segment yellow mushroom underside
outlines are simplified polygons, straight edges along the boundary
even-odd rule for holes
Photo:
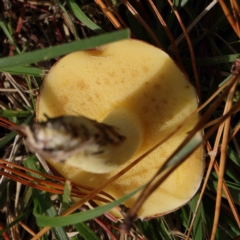
[[[53,117],[64,115],[83,115],[101,122],[113,109],[125,108],[140,116],[143,130],[143,140],[139,148],[131,159],[119,169],[107,174],[96,174],[85,172],[79,169],[51,161],[51,165],[67,179],[94,187],[99,185],[115,174],[158,142],[167,136],[188,116],[197,108],[197,100],[195,91],[184,75],[166,53],[148,44],[134,40],[126,40],[106,45],[98,49],[73,53],[61,59],[52,69],[46,78],[40,92],[37,110],[37,120],[44,120],[43,114]],[[192,154],[185,163],[178,168],[147,200],[138,213],[139,217],[143,218],[169,212],[183,205],[195,194],[201,181],[203,169],[203,151],[201,147]],[[117,199],[130,192],[149,180],[162,164],[179,145],[198,120],[200,116],[195,116],[181,129],[177,133],[141,162],[103,190],[107,192]],[[132,207],[138,195],[125,202],[126,207]]]

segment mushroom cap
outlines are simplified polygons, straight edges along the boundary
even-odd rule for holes
[[[62,58],[54,65],[45,79],[41,88],[37,108],[37,120],[43,120],[46,113],[50,118],[65,115],[82,115],[100,121],[106,122],[110,113],[120,109],[125,109],[139,117],[143,138],[138,149],[129,161],[116,170],[106,174],[97,174],[86,172],[78,168],[56,162],[52,160],[48,160],[53,167],[68,180],[78,183],[86,184],[92,187],[96,187],[121,170],[127,165],[167,136],[178,127],[180,123],[194,111],[198,106],[195,90],[183,73],[165,52],[149,44],[135,40],[125,40],[109,44],[93,50],[75,52]],[[196,192],[202,179],[204,165],[203,154],[203,147],[201,146],[179,167],[170,175],[146,201],[139,211],[137,216],[144,218],[170,212],[188,202]],[[188,133],[200,119],[196,114],[190,121],[168,140],[129,171],[103,190],[117,199],[130,192],[148,181],[159,168],[181,143]],[[125,202],[126,207],[132,207],[138,195],[138,194]],[[119,213],[114,214],[120,217]]]

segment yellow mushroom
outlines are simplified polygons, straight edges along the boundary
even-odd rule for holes
[[[88,158],[85,165],[89,164],[90,168],[78,165],[78,157],[72,157],[63,164],[57,161],[47,159],[50,164],[69,181],[85,184],[95,188],[105,181],[171,133],[188,116],[197,108],[197,99],[195,91],[186,77],[166,53],[155,47],[137,40],[125,40],[105,45],[98,49],[72,53],[59,60],[52,68],[43,83],[38,100],[37,111],[37,119],[42,122],[45,118],[44,114],[51,118],[66,115],[83,116],[114,127],[119,134],[126,137],[126,144],[117,152],[112,151],[110,155],[111,161],[117,161],[113,168],[119,167],[112,171],[111,167],[104,170],[105,163],[99,165],[88,163],[92,160]],[[170,212],[188,202],[196,192],[202,179],[204,163],[203,158],[203,150],[201,146],[180,166],[164,182],[147,200],[138,213],[140,219]],[[128,172],[104,189],[115,198],[119,198],[135,189],[148,181],[170,155],[180,144],[200,118],[196,115],[172,137]],[[138,195],[125,202],[126,207],[131,207]],[[98,173],[109,172],[104,174]]]

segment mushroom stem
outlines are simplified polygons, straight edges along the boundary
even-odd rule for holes
[[[143,130],[142,125],[137,116],[132,112],[130,110],[121,108],[122,109],[115,109],[107,116],[103,119],[102,123],[95,122],[94,127],[91,131],[93,135],[99,134],[98,138],[103,140],[97,143],[97,139],[90,140],[88,143],[89,144],[88,149],[91,149],[91,151],[80,151],[76,154],[73,155],[66,160],[66,163],[72,166],[80,168],[85,171],[95,173],[106,173],[112,171],[116,169],[129,160],[136,151],[140,145],[142,141],[143,135]],[[97,133],[95,128],[100,129]]]
[[[120,108],[114,110],[110,112],[110,114],[105,117],[102,122],[111,125],[113,125],[118,128],[121,134],[127,138],[125,140],[120,147],[111,149],[111,155],[108,156],[110,160],[108,164],[104,166],[106,168],[101,172],[108,172],[113,170],[117,168],[129,160],[137,150],[141,144],[144,135],[143,131],[143,127],[141,122],[138,116],[130,110],[124,108]],[[95,171],[90,171],[93,172]]]
[[[53,160],[68,164],[74,167],[80,168],[85,171],[95,173],[107,173],[117,168],[129,160],[138,148],[142,140],[142,126],[136,115],[129,110],[125,109],[115,109],[104,119],[102,123],[92,120],[83,116],[65,116],[53,118],[48,118],[46,122],[34,123],[30,126],[20,126],[19,129],[24,132],[27,138],[27,144],[30,150],[37,153],[46,158],[50,158]]]

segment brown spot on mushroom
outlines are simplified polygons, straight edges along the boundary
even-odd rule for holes
[[[153,88],[156,90],[159,90],[160,89],[160,85],[158,84],[154,84]]]
[[[108,85],[110,84],[110,82],[108,78],[105,78],[104,81],[105,84]]]
[[[165,75],[163,73],[162,75],[161,73],[160,78],[164,80],[165,79]]]
[[[126,73],[126,69],[124,68],[120,68],[120,70],[122,73]]]
[[[148,96],[147,92],[144,92],[143,94],[145,98],[148,98]]]
[[[93,98],[91,96],[87,96],[87,100],[90,102],[93,102]]]
[[[115,72],[112,71],[108,73],[110,77],[114,77],[115,76]]]
[[[89,88],[89,86],[83,81],[80,81],[76,82],[76,87],[81,90],[82,89]]]
[[[148,112],[148,108],[146,107],[142,107],[141,109],[144,115],[145,114]]]
[[[103,48],[93,48],[95,49],[85,50],[84,52],[89,55],[92,56],[101,56],[102,55],[104,51]]]
[[[131,77],[134,78],[135,78],[140,75],[140,73],[137,69],[133,69],[131,72]]]
[[[149,70],[150,69],[146,66],[142,66],[144,67],[142,68],[144,73],[146,74]]]
[[[97,79],[96,80],[95,82],[99,85],[101,85],[101,80]]]
[[[168,113],[168,119],[171,120],[174,116],[174,115],[170,113],[169,115]]]
[[[168,100],[167,99],[163,99],[162,102],[162,104],[168,104]]]
[[[67,104],[69,100],[68,96],[66,95],[63,95],[59,96],[59,101],[63,104]]]
[[[97,93],[95,93],[95,97],[99,100],[100,99],[100,95]]]

